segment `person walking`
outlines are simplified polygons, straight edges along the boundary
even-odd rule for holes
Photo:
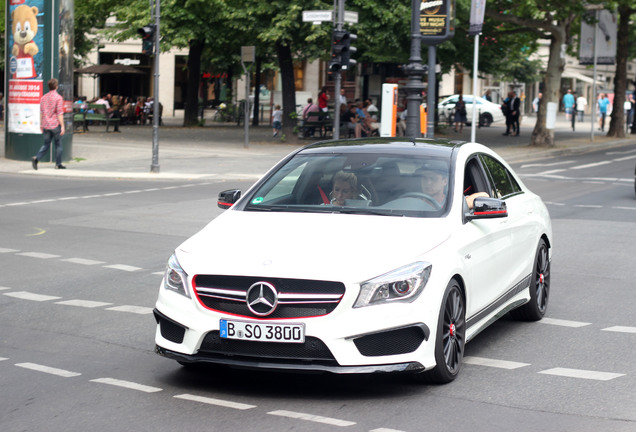
[[[540,91],[533,101],[532,104],[533,108],[533,112],[537,115],[539,111],[542,98],[542,94]]]
[[[581,95],[577,97],[576,102],[576,109],[578,116],[579,123],[584,121],[584,112],[587,105],[587,101],[585,97]]]
[[[605,120],[607,115],[608,107],[610,103],[605,93],[601,93],[598,98],[599,118],[599,130],[604,132]]]
[[[58,80],[54,78],[48,81],[49,92],[42,96],[40,103],[40,129],[44,139],[44,143],[37,154],[32,159],[32,166],[34,170],[38,170],[38,163],[49,149],[53,139],[55,142],[55,151],[56,169],[63,169],[67,168],[62,164],[62,156],[63,150],[61,136],[65,134],[64,117],[64,98],[57,92],[58,84]]]
[[[573,108],[575,103],[575,99],[573,95],[572,94],[572,90],[568,89],[567,93],[563,96],[563,103],[565,110],[565,112],[566,120],[570,120],[573,114]]]
[[[459,95],[459,98],[455,105],[455,112],[454,116],[455,124],[455,132],[463,132],[463,126],[467,119],[466,105],[463,99],[463,95]],[[459,131],[457,130],[459,126]]]

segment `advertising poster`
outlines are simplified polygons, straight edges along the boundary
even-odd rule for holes
[[[43,58],[42,48],[44,44],[43,37],[43,20],[44,0],[9,0],[9,11],[7,33],[9,57],[9,83],[7,91],[7,113],[6,120],[9,132],[40,134],[40,100],[43,94],[42,70]]]

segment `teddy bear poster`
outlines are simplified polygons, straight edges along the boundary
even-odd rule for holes
[[[43,42],[42,19],[44,8],[44,0],[10,0],[10,13],[9,18],[11,31],[9,34],[9,44],[11,56],[10,62],[11,66],[12,78],[17,79],[31,79],[36,78],[41,79],[43,57],[42,52]]]

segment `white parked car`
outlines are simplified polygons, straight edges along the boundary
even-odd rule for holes
[[[478,144],[419,139],[377,138],[321,142],[297,150],[281,161],[245,193],[233,189],[219,194],[219,206],[228,209],[174,251],[162,282],[154,312],[157,323],[155,352],[187,366],[201,361],[235,367],[342,373],[411,372],[429,382],[450,382],[460,371],[466,342],[508,311],[523,320],[539,320],[544,316],[549,300],[552,239],[551,221],[542,200],[525,187],[509,166],[489,148]]]
[[[505,117],[501,109],[501,106],[478,96],[476,100],[478,112],[479,125],[488,127],[494,122],[505,121]],[[459,98],[459,95],[452,95],[441,101],[438,105],[439,121],[444,122],[454,121],[454,111],[455,105]],[[463,95],[463,99],[466,105],[467,117],[467,124],[472,123],[473,95]]]

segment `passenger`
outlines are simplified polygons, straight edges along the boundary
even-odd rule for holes
[[[345,205],[345,200],[352,199],[356,196],[357,188],[357,176],[353,173],[346,173],[343,171],[339,171],[334,175],[332,191],[330,195],[332,205],[343,206]]]
[[[440,161],[430,161],[416,171],[416,175],[421,175],[421,181],[422,191],[436,200],[440,207],[445,204],[448,185],[448,170],[446,164]],[[486,192],[477,192],[470,195],[464,196],[469,209],[473,209],[474,205],[474,200],[478,197],[490,197]]]

